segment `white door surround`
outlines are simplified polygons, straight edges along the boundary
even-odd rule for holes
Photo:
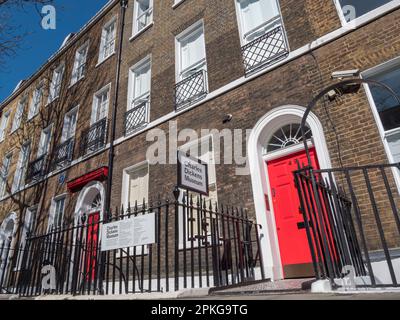
[[[283,279],[283,270],[280,256],[278,239],[276,229],[275,219],[271,199],[269,180],[265,162],[265,157],[263,157],[263,143],[266,143],[274,132],[284,125],[292,123],[300,123],[305,112],[306,108],[294,105],[286,105],[272,110],[262,117],[252,130],[249,140],[248,153],[252,184],[257,223],[261,224],[262,228],[260,231],[260,243],[266,278],[270,278],[273,281]],[[307,124],[312,131],[313,137],[313,141],[321,168],[326,168],[331,167],[330,159],[322,125],[315,114],[311,113],[307,120]],[[266,201],[266,195],[268,195],[270,212],[267,210]]]
[[[75,210],[75,223],[80,221],[77,220],[84,214],[90,214],[93,210],[92,206],[93,202],[100,193],[101,201],[101,206],[98,211],[100,211],[100,216],[101,218],[104,211],[104,206],[105,192],[104,187],[102,183],[98,181],[92,181],[85,186],[80,192],[76,205]]]
[[[0,242],[2,242],[6,240],[10,237],[14,240],[16,234],[17,218],[17,214],[14,212],[12,212],[4,219],[0,226]]]

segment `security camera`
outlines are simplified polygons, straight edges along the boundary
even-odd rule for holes
[[[226,114],[223,119],[223,123],[225,124],[229,122],[233,119],[233,115],[231,114]]]
[[[359,76],[359,72],[360,73],[358,69],[352,69],[354,70],[336,71],[332,73],[332,78],[335,79],[352,78]]]

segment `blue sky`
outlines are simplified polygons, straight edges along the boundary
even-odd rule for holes
[[[21,44],[21,48],[17,52],[17,56],[6,60],[6,65],[0,68],[0,102],[10,95],[20,80],[28,78],[58,49],[67,35],[72,32],[76,32],[108,2],[108,0],[55,0],[54,5],[56,9],[56,30],[44,30],[41,26],[41,18],[34,6],[27,6],[21,11],[12,11],[12,24],[18,27],[17,32],[26,34]]]

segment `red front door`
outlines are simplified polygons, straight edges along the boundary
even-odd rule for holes
[[[297,161],[301,164],[307,164],[307,159],[305,151],[301,151],[275,160],[269,161],[267,164],[271,189],[271,193],[277,230],[281,259],[285,278],[293,278],[313,276],[312,261],[304,223],[303,217],[300,211],[300,205],[296,187],[295,186],[293,171],[298,170]],[[315,149],[311,149],[310,152],[314,168],[319,168]]]
[[[86,255],[86,275],[87,273],[86,280],[94,281],[96,274],[97,260],[98,242],[99,230],[100,212],[89,214],[88,218],[87,231]]]

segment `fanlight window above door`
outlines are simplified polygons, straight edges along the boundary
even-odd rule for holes
[[[91,205],[91,209],[94,210],[101,209],[102,205],[102,199],[100,194],[97,194],[95,198],[93,200]]]
[[[304,142],[303,141],[301,130],[301,125],[296,123],[292,123],[282,127],[274,133],[268,142],[264,149],[265,154],[299,144]],[[308,140],[312,138],[312,132],[310,128],[306,125],[306,139]]]

